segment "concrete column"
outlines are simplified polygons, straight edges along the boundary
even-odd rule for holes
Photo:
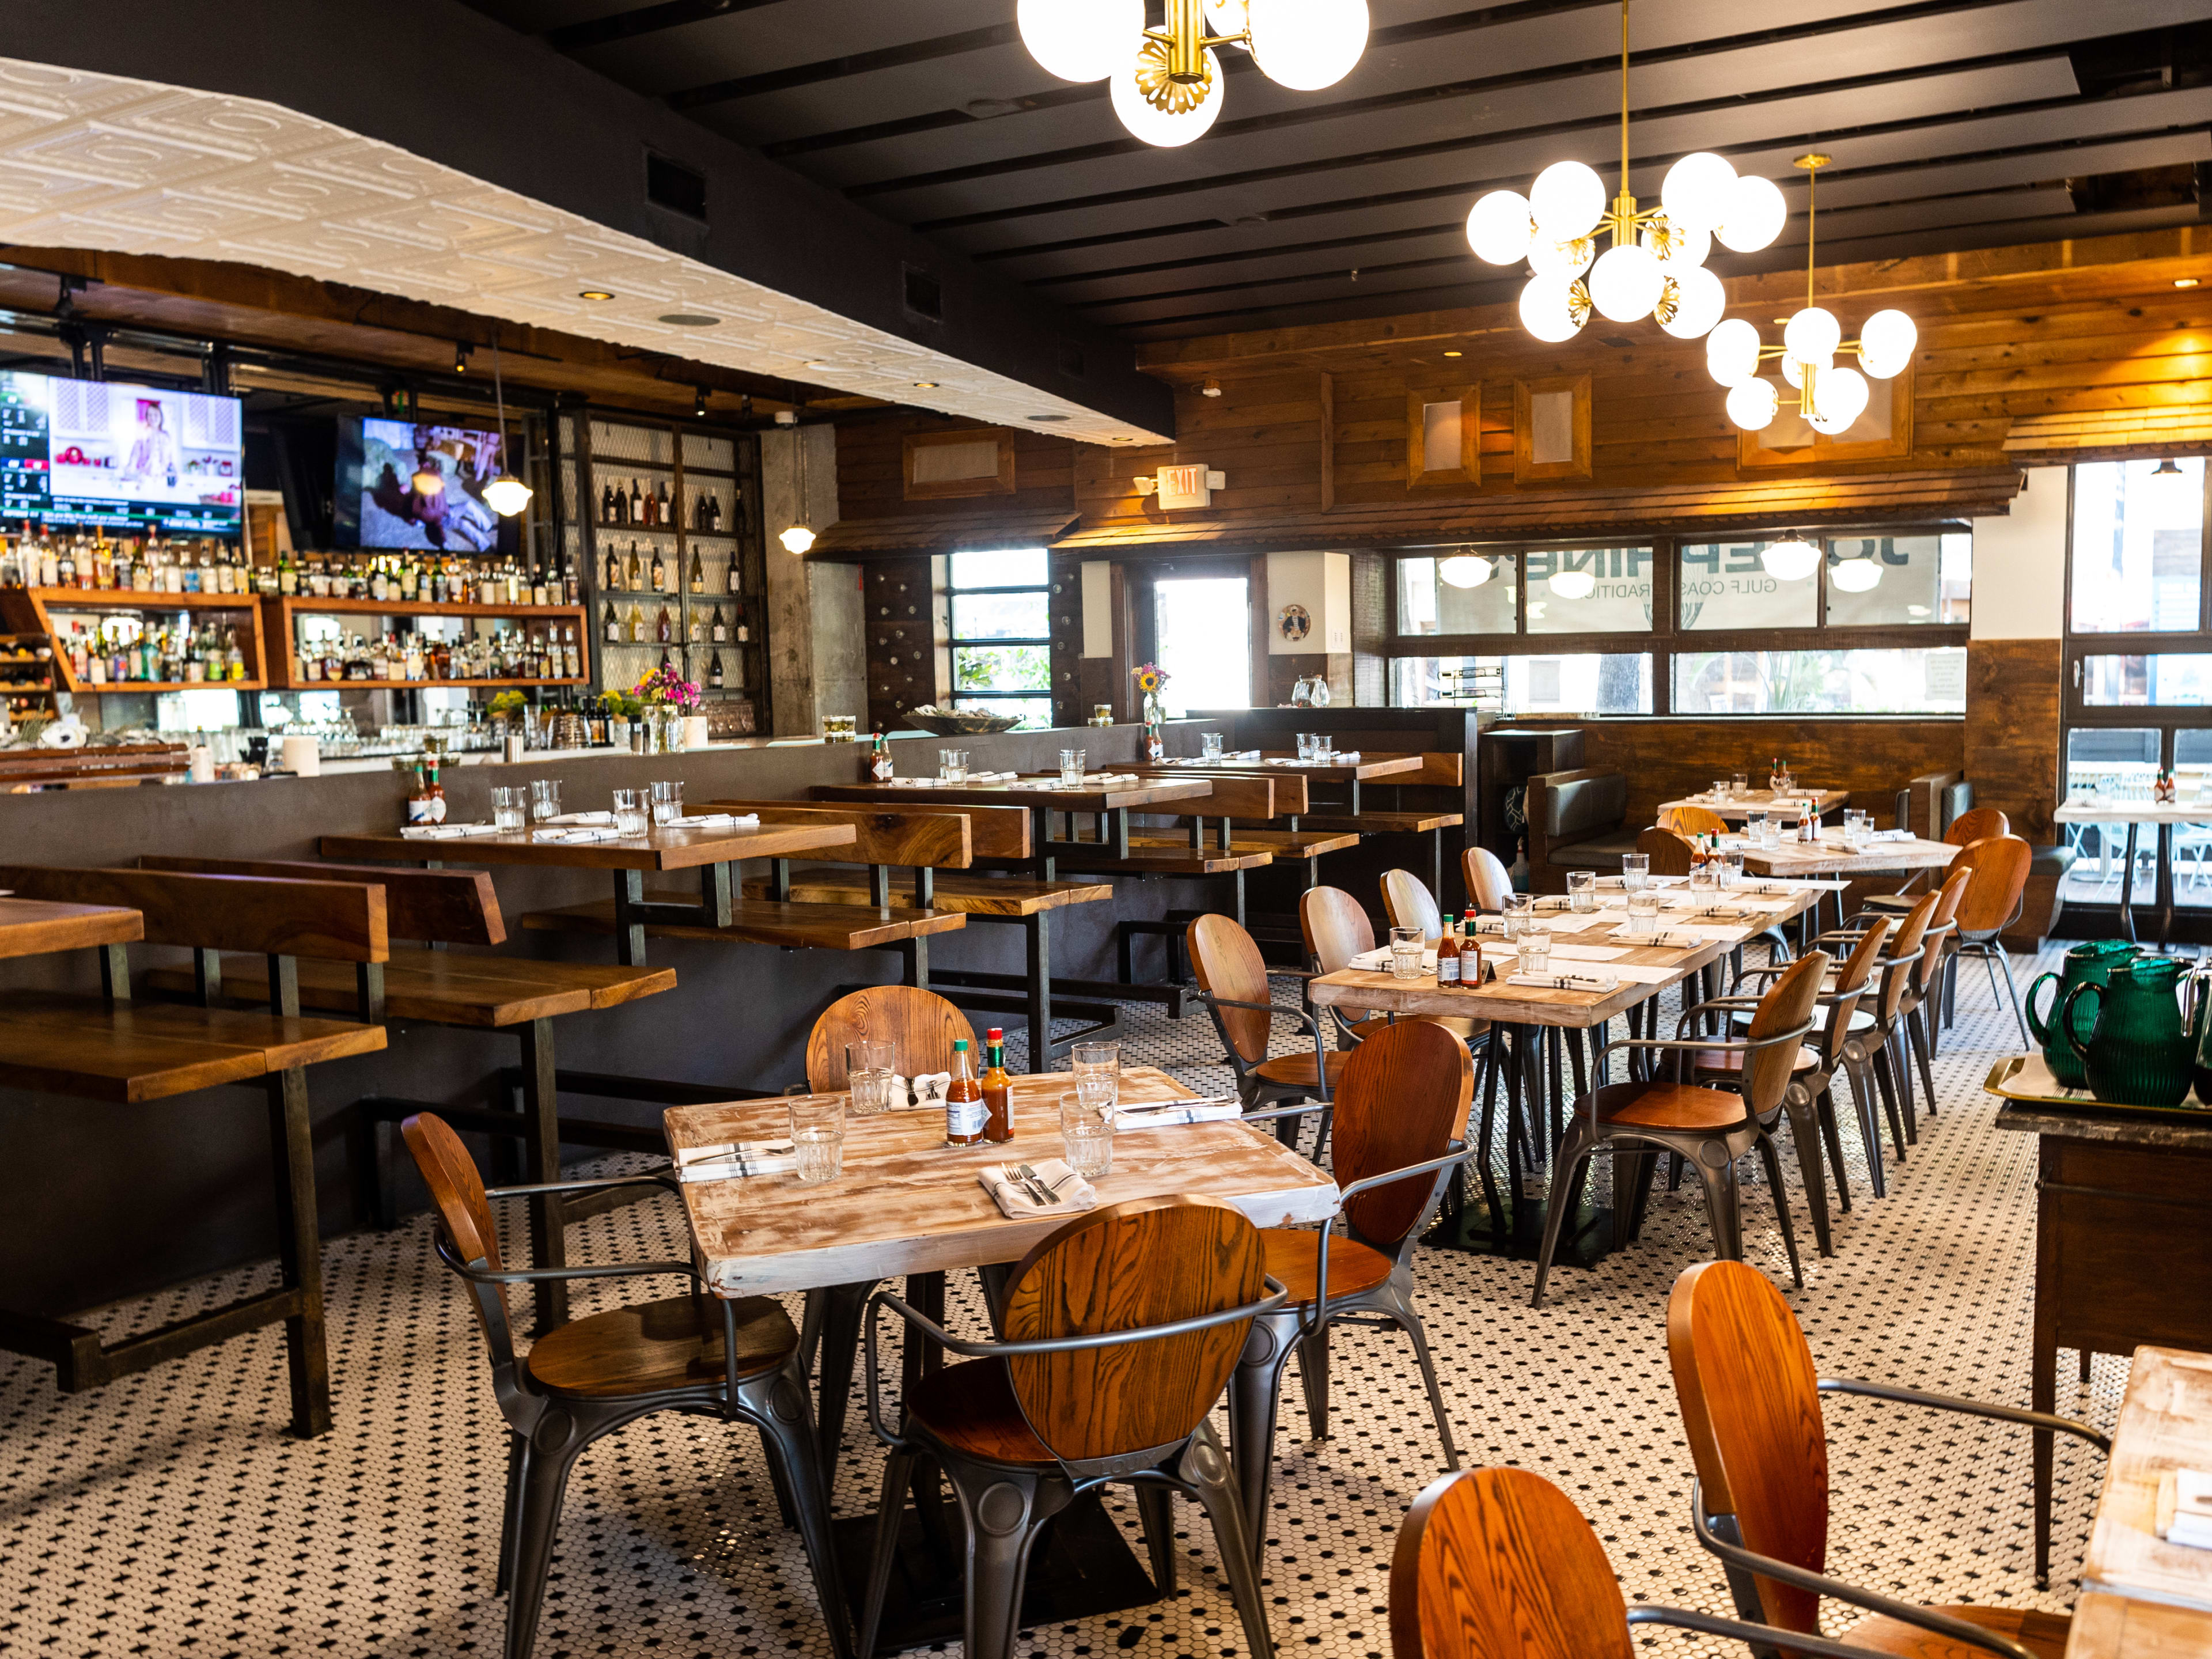
[[[804,559],[786,552],[777,538],[799,519],[800,445],[805,444],[805,522],[818,533],[838,520],[835,426],[824,423],[772,430],[761,435],[763,507],[768,570],[767,616],[775,736],[817,735],[823,714],[865,714],[866,707],[865,634],[860,568],[853,563]]]

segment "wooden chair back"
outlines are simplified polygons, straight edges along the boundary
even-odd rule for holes
[[[1158,1197],[1107,1205],[1063,1226],[1032,1249],[1013,1269],[1004,1299],[1000,1328],[1008,1340],[1019,1341],[1142,1329],[1255,1303],[1264,1296],[1265,1254],[1258,1231],[1236,1206],[1212,1199]],[[1248,1318],[1181,1334],[1107,1346],[1008,1358],[1009,1376],[1024,1416],[1040,1440],[1062,1461],[1075,1464],[1178,1443],[1194,1432],[1218,1401],[1244,1348],[1251,1323]]]
[[[448,1243],[465,1263],[482,1262],[491,1271],[503,1271],[497,1231],[477,1169],[465,1146],[444,1120],[428,1112],[405,1117],[401,1125],[403,1139],[429,1193]],[[512,1360],[512,1334],[507,1324],[504,1286],[471,1285],[473,1304],[496,1364]]]
[[[1433,943],[1441,937],[1443,924],[1436,899],[1419,877],[1406,870],[1387,869],[1381,880],[1385,911],[1392,927],[1420,927],[1425,940]]]
[[[963,812],[938,806],[883,807],[784,802],[746,802],[714,800],[702,810],[741,811],[757,815],[764,824],[849,823],[856,834],[851,846],[823,849],[818,855],[828,862],[958,869],[969,868],[975,856],[969,820]]]
[[[389,957],[386,897],[381,889],[349,880],[276,880],[249,876],[129,869],[88,869],[0,865],[0,887],[27,899],[119,906],[137,909],[144,915],[144,940],[148,943],[339,961],[382,963]]]
[[[1500,912],[1513,890],[1510,878],[1504,864],[1489,848],[1469,845],[1462,854],[1463,880],[1468,896],[1479,909],[1490,912]]]
[[[1899,1015],[1905,994],[1920,963],[1929,927],[1942,897],[1939,892],[1926,893],[1898,924],[1888,947],[1893,962],[1885,970],[1878,1018],[1885,1029]]]
[[[2024,892],[2033,851],[2024,839],[2001,833],[1966,844],[1952,863],[1954,872],[1963,866],[1970,877],[1954,914],[1959,931],[1962,935],[1986,935],[2001,930],[2010,922]]]
[[[1955,937],[1957,915],[1966,890],[1975,878],[1972,866],[1960,867],[1972,848],[1963,850],[1954,860],[1941,889],[1936,894],[1936,904],[1929,918],[1919,959],[1911,976],[1912,990],[1923,997],[1935,985],[1945,953]]]
[[[1779,1291],[1756,1270],[1741,1262],[1715,1260],[1692,1267],[1678,1278],[1668,1306],[1668,1348],[1678,1403],[1707,1514],[1735,1516],[1743,1546],[1753,1552],[1815,1571],[1824,1571],[1829,1510],[1829,1470],[1817,1375],[1803,1334]],[[1811,1592],[1756,1577],[1764,1622],[1809,1635],[1817,1632],[1819,1598]]]
[[[1187,927],[1186,942],[1194,975],[1202,990],[1211,996],[1265,1005],[1271,1000],[1265,962],[1249,933],[1229,916],[1209,913],[1195,918]],[[1224,1038],[1246,1066],[1256,1064],[1267,1057],[1270,1036],[1271,1016],[1256,1009],[1218,1007],[1212,1010]]]
[[[1775,1036],[1807,1024],[1821,991],[1832,959],[1826,952],[1809,951],[1793,963],[1763,995],[1750,1024],[1748,1036],[1754,1041]],[[1797,1056],[1797,1043],[1778,1043],[1747,1054],[1742,1075],[1745,1100],[1752,1111],[1763,1115],[1778,1108],[1788,1087]]]
[[[1375,781],[1376,785],[1461,788],[1464,787],[1466,757],[1458,751],[1419,751],[1420,766],[1418,770],[1392,775]]]
[[[2009,836],[2009,822],[2005,813],[1993,807],[1982,806],[1972,808],[1958,816],[1945,830],[1942,838],[1948,844],[1963,848],[1979,839]]]
[[[149,854],[138,859],[139,868],[283,879],[357,882],[383,888],[389,937],[410,940],[492,946],[507,938],[489,871],[421,870],[390,866],[342,864],[306,860],[253,860]]]
[[[1894,918],[1884,916],[1873,920],[1837,973],[1832,988],[1836,1000],[1832,1004],[1825,1032],[1825,1057],[1832,1063],[1849,1032],[1849,1022],[1866,987],[1886,939],[1895,925]]]
[[[1301,896],[1299,910],[1301,927],[1308,955],[1322,974],[1345,969],[1352,958],[1376,948],[1370,919],[1351,894],[1340,889],[1322,885],[1310,890]]]
[[[1726,834],[1729,829],[1727,821],[1718,814],[1706,808],[1695,805],[1683,805],[1670,808],[1658,815],[1657,827],[1671,830],[1684,836],[1709,834],[1715,835]]]
[[[929,991],[901,984],[867,988],[840,998],[817,1018],[808,1039],[805,1063],[809,1088],[817,1093],[836,1092],[847,1087],[846,1044],[865,1038],[894,1042],[897,1071],[908,1078],[951,1069],[955,1040],[967,1039],[978,1072],[981,1059],[975,1046],[975,1034],[965,1014],[953,1004]]]
[[[1402,1019],[1369,1036],[1354,1050],[1334,1091],[1334,1170],[1340,1186],[1348,1186],[1372,1176],[1443,1157],[1467,1124],[1473,1088],[1474,1065],[1468,1046],[1448,1027],[1432,1021]],[[1424,1173],[1354,1196],[1346,1206],[1346,1219],[1358,1237],[1384,1253],[1395,1253],[1421,1219],[1439,1182],[1436,1175]]]
[[[1630,1659],[1633,1652],[1622,1592],[1603,1548],[1587,1521],[1565,1493],[1538,1474],[1516,1468],[1486,1468],[1445,1475],[1421,1492],[1401,1527],[1389,1572],[1389,1615],[1394,1659]]]
[[[1635,850],[1650,857],[1649,873],[1653,876],[1687,876],[1692,869],[1693,849],[1689,841],[1672,829],[1655,826],[1638,832]]]

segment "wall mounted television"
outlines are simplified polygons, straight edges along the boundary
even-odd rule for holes
[[[459,554],[514,552],[520,532],[495,513],[481,493],[502,470],[502,445],[499,433],[463,427],[370,416],[339,421],[334,497],[334,543],[340,547],[418,550]],[[417,487],[434,474],[438,484],[434,489]]]
[[[237,398],[106,381],[82,380],[0,370],[0,518],[29,519],[51,526],[94,526],[121,532],[233,536],[242,530],[244,479],[242,408]]]

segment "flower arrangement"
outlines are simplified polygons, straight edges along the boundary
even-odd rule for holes
[[[702,700],[699,684],[684,679],[672,665],[657,668],[641,678],[634,690],[634,695],[645,704],[671,708],[687,714],[697,712]]]
[[[501,691],[494,696],[489,704],[489,712],[495,716],[509,715],[519,712],[525,707],[526,699],[520,690],[508,689]]]
[[[1171,676],[1155,663],[1148,662],[1137,665],[1132,672],[1139,690],[1148,697],[1155,696]]]

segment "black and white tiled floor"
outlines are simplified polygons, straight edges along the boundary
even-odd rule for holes
[[[492,1593],[505,1445],[476,1328],[420,1217],[397,1232],[336,1239],[325,1252],[337,1427],[314,1443],[290,1440],[278,1336],[265,1332],[78,1397],[56,1395],[49,1367],[0,1355],[0,1655],[463,1655],[500,1650],[504,1602]],[[1544,1310],[1528,1309],[1528,1264],[1425,1249],[1419,1291],[1465,1465],[1517,1464],[1561,1484],[1592,1520],[1630,1596],[1727,1612],[1721,1578],[1686,1526],[1690,1474],[1663,1351],[1663,1304],[1675,1274],[1711,1251],[1700,1203],[1692,1184],[1656,1199],[1643,1239],[1590,1270],[1561,1269]],[[1822,1370],[2026,1404],[2031,1308],[2033,1139],[1996,1133],[1980,1083],[1991,1056],[2018,1042],[1978,975],[1964,983],[1959,1025],[1936,1066],[1942,1109],[1876,1202],[1858,1168],[1832,1261],[1818,1258],[1793,1184],[1808,1284],[1790,1296]],[[829,1655],[800,1550],[781,1527],[757,1437],[703,1419],[658,1416],[587,1452],[569,1489],[538,1655]],[[2029,1437],[2010,1427],[1858,1400],[1827,1403],[1835,1519],[1828,1571],[1906,1599],[2067,1607],[2101,1468],[2093,1454],[2062,1444],[2052,1591],[2033,1587]],[[1443,1465],[1419,1377],[1402,1336],[1346,1329],[1334,1334],[1332,1437],[1308,1443],[1295,1381],[1286,1383],[1267,1563],[1276,1644],[1322,1659],[1383,1659],[1389,1553],[1406,1507]],[[1022,1636],[1019,1659],[1072,1659],[1114,1648],[1143,1659],[1226,1659],[1243,1646],[1203,1522],[1178,1504],[1191,1565],[1174,1601]],[[1127,1053],[1212,1091],[1227,1080],[1208,1022],[1133,1005]],[[603,1260],[683,1254],[681,1215],[666,1199],[595,1218],[574,1231],[571,1257]],[[265,1280],[266,1267],[184,1286],[100,1315],[109,1335],[159,1324]],[[872,1506],[881,1456],[856,1421],[836,1476],[840,1514]],[[2081,1396],[2063,1383],[2059,1408],[2109,1425],[2126,1377],[2124,1359],[2104,1358]],[[1786,1265],[1765,1188],[1746,1189],[1747,1254],[1786,1287]],[[955,1275],[956,1316],[977,1320],[970,1277]],[[1648,1644],[1672,1655],[1720,1650],[1665,1635]],[[585,1293],[580,1312],[621,1297],[620,1284]]]

